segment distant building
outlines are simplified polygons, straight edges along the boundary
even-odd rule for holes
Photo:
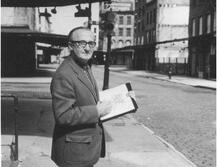
[[[109,9],[105,2],[102,2],[100,8],[100,13],[104,13],[111,10],[117,14],[117,23],[115,28],[114,31],[115,32],[113,36],[112,37],[112,49],[117,48],[133,45],[134,35],[134,12],[133,14],[134,8],[134,1],[132,0],[120,0],[111,3]],[[104,42],[100,49],[106,51],[107,46],[107,42],[105,38],[104,41]]]
[[[112,49],[121,48],[128,46],[132,46],[134,43],[134,11],[135,7],[134,4],[134,0],[117,0],[119,1],[115,1],[108,5],[107,3],[103,2],[101,3],[100,8],[100,13],[104,13],[111,10],[117,14],[117,22],[114,30],[114,34],[112,36],[112,42],[111,47]],[[132,59],[132,58],[131,54],[130,57],[124,53],[116,53],[118,54],[113,54],[112,59],[112,63],[115,64],[119,64],[126,65],[130,66],[131,60],[128,59]],[[100,33],[99,50],[106,52],[107,50],[107,40],[106,36],[104,36],[102,32],[104,30],[99,30],[101,31]]]
[[[190,7],[189,30],[189,37],[190,35],[189,44],[189,74],[192,76],[203,78],[216,78],[216,1],[214,0],[191,0]]]
[[[37,52],[37,42],[48,43],[46,44],[60,45],[64,45],[66,38],[60,35],[50,34],[50,26],[49,17],[44,16],[49,16],[48,12],[42,11],[36,11],[36,8],[14,7],[1,7],[1,42],[2,40],[1,46],[2,50],[1,55],[1,63],[2,67],[1,73],[2,77],[7,76],[16,76],[27,75],[31,74],[36,70],[37,66],[37,54],[46,54],[50,55],[50,53],[54,51],[52,48],[43,48],[41,51]]]
[[[144,1],[140,0],[137,0],[135,6],[135,21],[135,45],[138,46],[135,50],[135,64],[136,68],[140,69],[151,70],[163,70],[161,64],[168,64],[173,63],[177,64],[181,63],[186,63],[188,55],[188,29],[189,7],[189,0],[148,0]],[[176,39],[184,39],[180,41],[172,41]]]

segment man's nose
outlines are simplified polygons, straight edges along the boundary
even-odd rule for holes
[[[91,48],[89,44],[87,43],[85,47],[85,50],[90,50]]]

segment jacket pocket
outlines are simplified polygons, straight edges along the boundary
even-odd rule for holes
[[[92,136],[79,136],[69,135],[70,134],[66,135],[65,141],[67,142],[80,143],[87,143],[87,144],[92,142]]]
[[[64,151],[63,155],[64,157],[64,161],[73,165],[75,163],[79,164],[80,163],[91,161],[91,153],[90,148],[92,144],[92,136],[75,136],[68,134],[65,137]]]

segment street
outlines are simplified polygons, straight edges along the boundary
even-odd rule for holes
[[[110,87],[116,86],[123,83],[130,81],[135,92],[137,101],[139,107],[138,111],[134,114],[135,118],[171,144],[199,167],[215,167],[215,129],[216,125],[215,118],[215,104],[216,102],[215,91],[206,89],[196,88],[189,86],[163,81],[132,76],[118,72],[110,72]],[[95,75],[99,84],[99,88],[102,88],[103,75],[101,70],[95,69]]]
[[[132,87],[135,92],[137,103],[139,108],[135,114],[132,114],[135,118],[153,131],[157,135],[161,137],[173,146],[199,167],[215,167],[215,128],[216,124],[215,119],[215,101],[216,103],[215,91],[206,89],[198,88],[170,82],[157,80],[150,78],[145,78],[126,74],[122,72],[114,72],[110,71],[109,83],[109,87],[113,87],[127,82],[131,82]],[[44,106],[38,106],[30,99],[24,99],[20,105],[19,111],[23,111],[18,114],[18,122],[19,132],[24,135],[39,135],[47,137],[52,137],[53,120],[52,115],[49,120],[41,120],[41,115],[46,114],[51,115],[52,113],[49,108],[51,107],[50,100],[37,99],[43,101]],[[12,133],[13,119],[12,113],[2,113],[2,134]],[[2,86],[10,86],[16,88],[16,84],[21,89],[32,89],[35,85],[35,89],[38,91],[42,90],[49,94],[49,84],[40,84],[27,85],[20,83],[14,83]],[[93,71],[100,90],[102,91],[104,70],[93,66]],[[2,111],[13,104],[11,100],[2,100]],[[32,131],[32,126],[38,127]]]

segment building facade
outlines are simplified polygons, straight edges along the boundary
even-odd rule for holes
[[[134,6],[134,0],[117,0],[119,1],[115,1],[110,4],[108,4],[104,2],[101,3],[100,8],[100,13],[102,14],[106,12],[107,11],[111,11],[115,12],[117,16],[117,20],[112,37],[111,42],[111,49],[122,48],[128,46],[132,46],[134,43],[134,11],[135,7]],[[131,66],[132,60],[132,54],[129,54],[124,52],[114,53],[112,51],[112,64],[119,64],[124,65]],[[107,38],[105,34],[104,36],[103,29],[102,30],[101,28],[100,33],[99,50],[106,52],[107,50]]]
[[[1,48],[2,48],[1,61],[2,69],[1,74],[4,78],[4,76],[8,76],[23,75],[21,74],[26,73],[29,71],[33,71],[35,68],[35,44],[33,41],[29,40],[27,36],[24,35],[29,32],[31,30],[35,30],[35,12],[34,8],[16,8],[2,7],[1,10],[1,28],[2,34],[1,41],[2,39]],[[21,35],[20,37],[20,34],[24,34],[23,36]]]
[[[216,78],[216,11],[216,1],[214,0],[205,0],[207,1],[199,0],[191,0],[190,2],[190,6],[189,29],[189,37],[190,35],[189,42],[189,74],[192,76],[203,78]]]
[[[3,76],[20,76],[32,74],[37,68],[37,63],[38,53],[45,55],[45,50],[39,50],[36,42],[44,42],[50,44],[51,40],[50,36],[51,28],[51,23],[49,19],[51,15],[47,10],[48,9],[41,11],[37,8],[15,7],[1,7],[1,35],[2,33],[1,40],[2,40],[1,47],[2,49],[1,60],[2,69],[1,74]],[[48,50],[50,51],[52,50],[46,47],[46,54]],[[58,41],[58,39],[56,40],[54,39],[53,41]],[[60,38],[62,36],[57,36]]]
[[[140,69],[155,70],[161,68],[161,64],[164,63],[170,64],[171,63],[182,63],[186,62],[188,55],[188,43],[186,38],[188,38],[188,28],[189,6],[189,0],[175,0],[177,1],[169,0],[148,0],[144,1],[140,0],[137,0],[135,6],[136,17],[135,28],[135,45],[139,46],[135,51],[136,59],[136,67]],[[184,39],[180,41],[172,41],[175,39]]]

